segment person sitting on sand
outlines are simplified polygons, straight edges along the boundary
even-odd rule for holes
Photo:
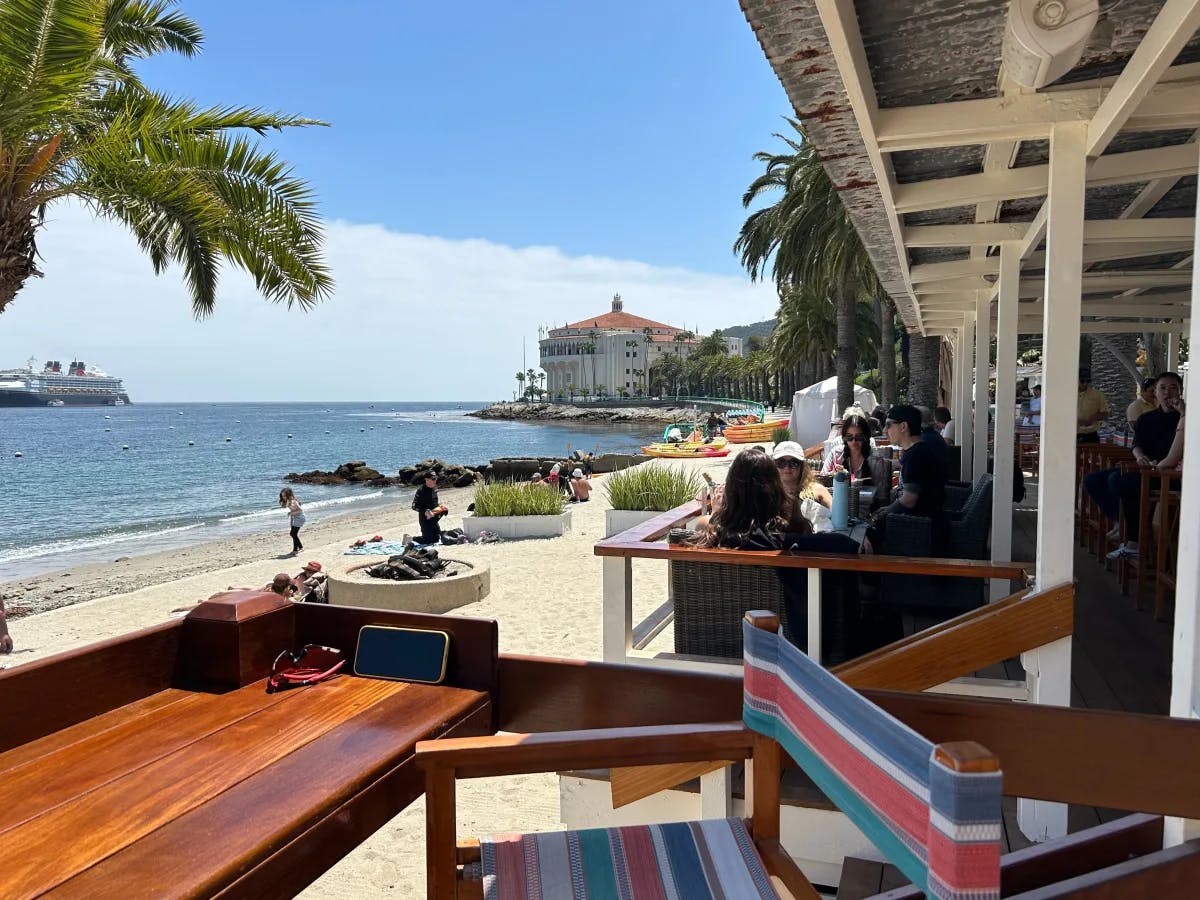
[[[591,487],[590,483],[585,476],[582,468],[575,468],[570,475],[571,481],[570,483],[573,495],[569,502],[588,502],[590,498]]]
[[[5,654],[11,653],[13,649],[13,641],[10,635],[7,624],[6,612],[2,595],[0,597],[0,653]]]
[[[327,573],[323,572],[321,564],[316,561],[310,561],[304,566],[299,574],[292,579],[296,589],[295,599],[299,602],[313,602],[328,603],[327,586]]]
[[[539,471],[533,473],[530,477],[530,485],[539,485],[543,484],[543,477]]]

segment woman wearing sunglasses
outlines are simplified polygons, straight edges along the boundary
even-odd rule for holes
[[[801,509],[805,500],[812,500],[826,509],[832,509],[832,496],[829,490],[817,480],[812,470],[805,461],[803,448],[795,441],[783,441],[775,446],[771,455],[780,477],[784,490],[789,502],[789,519],[794,522],[802,518]]]
[[[834,454],[834,471],[841,469],[846,471],[854,483],[861,483],[862,487],[871,486],[874,490],[870,505],[871,512],[887,505],[890,499],[891,479],[891,462],[873,453],[869,423],[864,416],[851,414],[844,419],[841,426],[842,449]]]

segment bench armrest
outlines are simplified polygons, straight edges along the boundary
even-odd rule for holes
[[[434,769],[454,770],[456,777],[469,778],[593,768],[723,760],[733,761],[750,758],[755,735],[740,722],[710,724],[650,726],[443,739],[419,742],[416,746],[416,762],[427,771]]]

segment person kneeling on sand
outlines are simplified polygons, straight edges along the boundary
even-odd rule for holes
[[[591,487],[590,483],[584,476],[583,470],[577,467],[572,471],[570,483],[573,495],[569,502],[588,502],[590,498]]]

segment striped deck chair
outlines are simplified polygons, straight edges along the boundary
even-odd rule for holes
[[[685,900],[777,898],[781,893],[814,900],[820,896],[780,844],[780,780],[784,750],[918,887],[935,897],[985,900],[999,895],[1001,777],[993,757],[975,743],[932,745],[810,660],[781,637],[777,615],[753,611],[746,615],[744,722],[609,729],[439,740],[418,743],[415,757],[426,773],[428,896],[433,900],[483,897],[492,900],[577,900]],[[455,779],[589,768],[740,760],[753,759],[751,818],[487,837],[455,848]]]

